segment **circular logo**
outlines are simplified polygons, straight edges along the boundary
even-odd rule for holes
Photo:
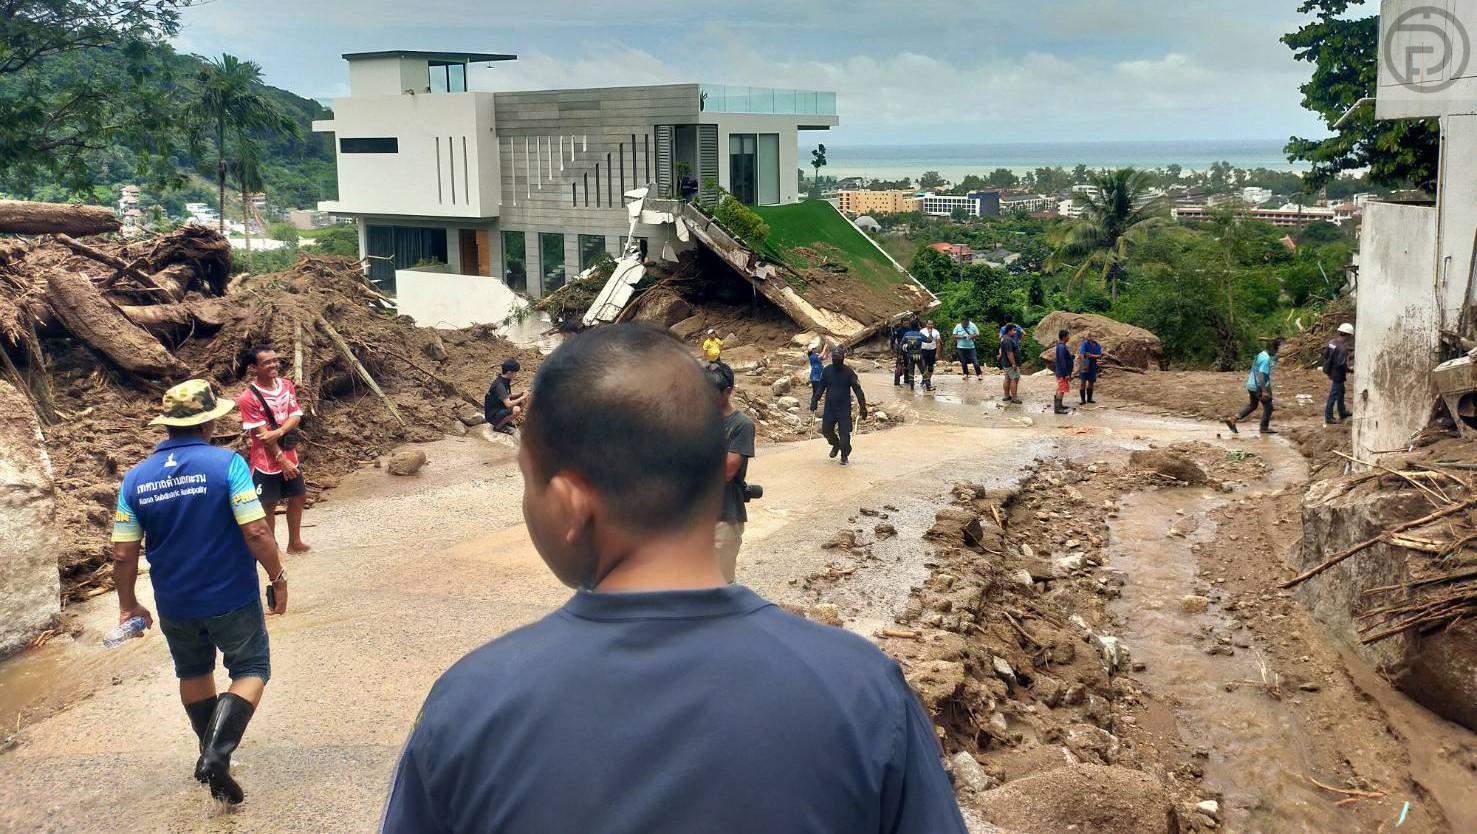
[[[1467,32],[1456,16],[1441,7],[1420,6],[1408,10],[1397,17],[1387,30],[1382,47],[1386,66],[1395,80],[1408,89],[1422,93],[1440,92],[1452,86],[1467,68],[1471,55],[1471,43]]]

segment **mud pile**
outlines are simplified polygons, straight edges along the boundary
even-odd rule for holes
[[[502,358],[517,356],[529,375],[540,361],[537,352],[517,349],[488,326],[456,331],[421,329],[367,285],[353,260],[306,256],[287,272],[231,278],[228,247],[214,231],[190,226],[168,235],[124,244],[92,241],[86,255],[54,239],[6,243],[0,258],[0,341],[7,375],[26,393],[40,418],[55,472],[60,562],[65,593],[74,598],[110,586],[108,527],[120,477],[162,438],[162,430],[146,427],[166,387],[190,377],[208,378],[225,396],[236,397],[244,386],[243,349],[270,343],[283,358],[283,374],[296,380],[303,409],[303,470],[314,498],[348,472],[406,441],[431,441],[480,421],[482,395]],[[150,345],[164,358],[147,367],[112,354],[121,345]],[[218,426],[218,442],[245,448],[230,416]],[[82,297],[88,306],[63,310],[60,300]],[[59,284],[71,295],[58,296]]]

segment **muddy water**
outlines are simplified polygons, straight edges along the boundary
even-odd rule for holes
[[[1266,692],[1278,682],[1247,629],[1214,608],[1204,613],[1185,613],[1179,602],[1186,595],[1206,590],[1196,578],[1195,543],[1212,540],[1218,533],[1208,514],[1233,498],[1210,490],[1164,489],[1135,493],[1122,500],[1118,518],[1110,520],[1110,566],[1126,573],[1129,581],[1110,610],[1125,623],[1122,633],[1136,659],[1148,667],[1135,675],[1146,690],[1174,706],[1182,741],[1204,756],[1205,785],[1224,794],[1223,813],[1232,831],[1336,831],[1348,823],[1347,816],[1304,780],[1314,770],[1305,741],[1322,728],[1305,726],[1290,707]],[[1302,477],[1302,460],[1279,443],[1259,448],[1274,468],[1269,476],[1247,489],[1275,489]],[[1217,643],[1217,635],[1231,636],[1233,656],[1209,655],[1206,650]],[[1196,528],[1184,537],[1167,535],[1171,525]]]

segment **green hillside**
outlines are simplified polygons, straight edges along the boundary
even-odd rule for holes
[[[754,207],[754,211],[770,226],[769,237],[754,247],[764,257],[802,272],[814,268],[828,258],[835,260],[860,282],[874,289],[886,291],[907,282],[907,277],[854,226],[843,217],[828,203],[821,201],[808,201],[795,204]]]

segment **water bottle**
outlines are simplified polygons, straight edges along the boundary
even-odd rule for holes
[[[127,641],[141,636],[147,628],[147,622],[142,616],[135,616],[107,632],[103,639],[103,645],[108,648],[113,648]]]

